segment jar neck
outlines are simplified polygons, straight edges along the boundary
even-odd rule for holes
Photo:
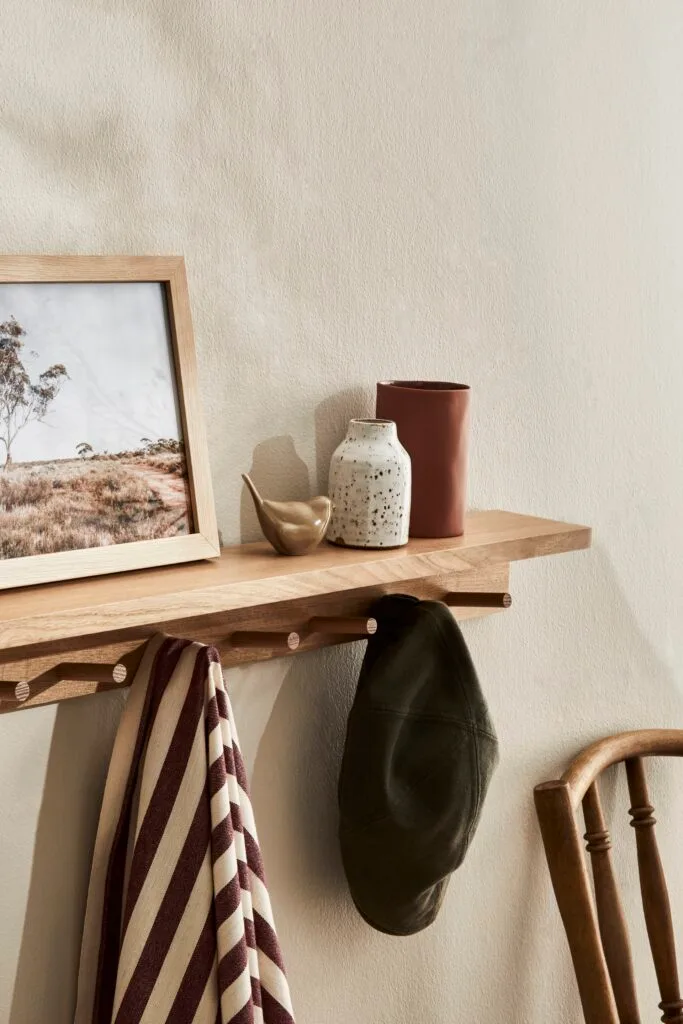
[[[349,424],[347,434],[348,440],[393,440],[397,438],[397,430],[396,423],[390,420],[376,419],[352,419]]]

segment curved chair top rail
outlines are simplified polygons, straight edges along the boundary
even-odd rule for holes
[[[561,781],[568,785],[572,806],[577,809],[590,786],[604,770],[614,764],[634,757],[653,756],[683,756],[683,729],[653,729],[625,732],[604,738],[592,744],[579,754],[561,777]]]

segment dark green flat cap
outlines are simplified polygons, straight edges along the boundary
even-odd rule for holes
[[[475,670],[460,629],[445,605],[397,595],[382,597],[370,612],[378,621],[378,632],[369,640],[348,725],[339,783],[340,840],[343,863],[354,904],[368,924],[383,932],[404,936],[419,932],[435,920],[451,874],[462,862],[480,817],[487,788],[498,759],[498,742]]]

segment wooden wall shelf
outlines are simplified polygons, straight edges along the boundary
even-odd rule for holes
[[[510,562],[589,547],[590,528],[501,511],[471,512],[463,538],[412,540],[407,547],[384,551],[340,549],[326,544],[307,556],[289,558],[276,555],[264,542],[223,549],[221,560],[20,589],[0,593],[0,712],[18,707],[13,688],[2,683],[32,680],[31,697],[20,705],[28,707],[119,685],[62,680],[49,686],[49,671],[62,662],[114,662],[159,630],[218,645],[226,665],[273,657],[269,650],[231,648],[227,639],[234,630],[301,630],[300,652],[349,639],[317,634],[306,636],[306,623],[314,616],[363,616],[374,599],[384,593],[404,592],[440,600],[448,591],[507,591]],[[453,610],[458,619],[492,614],[496,608],[470,606]],[[46,672],[45,687],[35,686]]]

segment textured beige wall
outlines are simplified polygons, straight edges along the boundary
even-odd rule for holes
[[[233,690],[253,773],[255,803],[300,1024],[457,1024],[485,1018],[520,1024],[576,1015],[576,999],[532,813],[531,789],[595,736],[625,727],[680,724],[683,708],[681,390],[683,327],[683,7],[678,0],[364,0],[251,0],[3,0],[0,10],[0,249],[8,251],[184,252],[188,263],[220,523],[226,542],[255,537],[254,515],[241,497],[239,472],[254,467],[269,494],[288,498],[324,486],[329,457],[349,416],[371,410],[373,381],[396,374],[461,378],[475,387],[472,502],[594,523],[597,546],[589,553],[515,567],[513,610],[466,628],[501,738],[502,760],[476,841],[434,928],[408,941],[381,937],[365,927],[348,902],[335,841],[335,785],[342,734],[358,665],[352,652],[335,651],[234,674]],[[112,695],[0,719],[0,1022],[68,1024],[88,858],[120,698]],[[683,812],[680,771],[672,764],[653,777],[666,857],[675,869],[681,850],[666,820]],[[657,1001],[640,921],[634,935],[649,1014]],[[635,864],[630,833],[620,825],[621,870],[632,895]],[[628,798],[610,781],[607,808],[622,823]]]

